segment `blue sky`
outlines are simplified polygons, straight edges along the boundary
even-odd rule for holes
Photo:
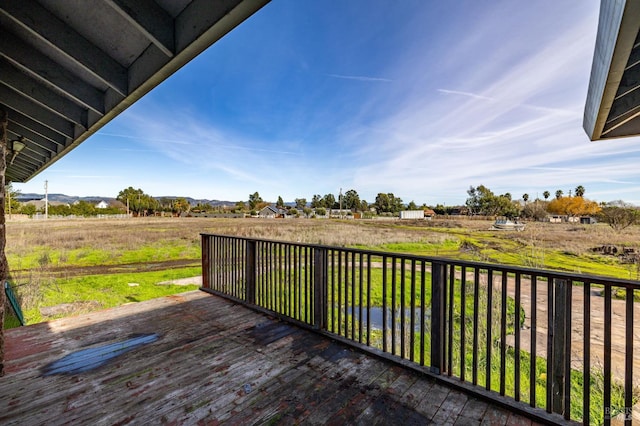
[[[131,185],[155,196],[177,195],[230,201],[245,200],[256,190],[268,202],[282,196],[285,201],[355,189],[362,199],[373,202],[378,192],[392,192],[406,202],[453,205],[464,203],[468,187],[483,184],[497,193],[509,192],[516,198],[527,192],[531,198],[560,189],[566,194],[580,184],[586,188],[586,197],[599,201],[622,199],[640,205],[640,144],[637,138],[591,143],[581,127],[598,20],[599,1],[540,0],[533,2],[493,1],[274,0],[61,160],[26,184],[14,184],[20,191],[42,193],[45,179],[51,193],[115,197],[119,191]]]

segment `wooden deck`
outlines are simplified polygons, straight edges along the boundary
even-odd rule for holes
[[[204,292],[196,291],[79,316],[8,330],[6,375],[0,379],[0,424],[36,425],[41,424],[333,424],[450,424],[531,425],[530,420],[437,383],[429,377],[351,349],[322,336],[279,321]]]

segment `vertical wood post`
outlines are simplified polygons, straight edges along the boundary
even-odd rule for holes
[[[8,277],[8,266],[5,253],[6,239],[5,216],[5,176],[6,168],[7,142],[8,113],[0,107],[0,376],[4,376],[4,323],[6,299],[4,289],[4,284]]]
[[[211,256],[210,243],[212,237],[201,233],[201,241],[202,263],[202,287],[207,289],[211,289],[211,284],[210,280],[211,272]]]
[[[568,316],[566,311],[568,294],[567,293],[568,284],[567,280],[561,279],[553,279],[553,324],[549,324],[549,332],[552,333],[552,401],[552,411],[556,413],[563,414],[564,408],[564,389],[567,378],[567,372],[565,372],[566,342],[566,335],[569,331],[567,328],[567,320]]]
[[[248,303],[255,304],[256,300],[256,250],[257,242],[254,240],[247,240],[246,243],[245,276],[246,280],[245,295],[245,301]]]
[[[432,264],[432,270],[431,293],[432,297],[431,308],[431,364],[430,369],[432,373],[441,374],[444,366],[445,352],[445,310],[446,303],[445,296],[446,274],[446,264],[434,261]]]
[[[314,284],[314,299],[313,310],[314,326],[316,329],[325,330],[327,329],[327,287],[328,283],[327,270],[327,249],[315,247],[314,250],[314,266],[313,264],[314,278],[313,282]]]

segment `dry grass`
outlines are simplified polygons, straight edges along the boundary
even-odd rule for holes
[[[640,227],[633,227],[617,233],[605,224],[591,225],[528,223],[525,232],[489,231],[491,221],[460,219],[439,219],[431,221],[369,220],[272,219],[152,218],[138,219],[111,220],[91,219],[9,222],[7,226],[7,241],[6,250],[11,269],[23,276],[27,274],[36,275],[55,269],[58,275],[74,262],[76,267],[92,265],[112,265],[150,262],[149,256],[159,256],[158,261],[167,262],[171,259],[197,262],[199,258],[200,232],[335,246],[357,246],[372,247],[396,243],[415,243],[439,245],[446,240],[459,241],[461,247],[478,247],[478,255],[472,259],[463,249],[446,255],[462,258],[516,264],[532,267],[547,267],[576,271],[576,267],[563,269],[563,258],[553,260],[553,253],[581,258],[585,262],[590,262],[594,255],[591,249],[605,245],[634,248],[640,252]],[[147,260],[136,258],[141,247],[146,248]],[[618,263],[617,259],[601,257],[599,263]],[[97,249],[101,252],[95,259],[90,257]],[[119,258],[124,252],[130,254],[126,257]],[[595,272],[609,275],[606,270]]]
[[[443,253],[438,247],[449,247],[445,255],[463,259],[515,264],[536,268],[543,268],[617,276],[631,279],[640,277],[637,265],[620,266],[618,259],[593,254],[591,248],[606,245],[640,248],[640,227],[635,227],[616,233],[606,225],[582,225],[529,223],[525,232],[488,231],[492,223],[486,220],[438,219],[434,221],[282,219],[136,218],[112,220],[89,219],[7,222],[6,251],[14,281],[19,284],[23,306],[31,307],[41,305],[44,290],[60,287],[59,282],[86,275],[108,277],[114,274],[135,271],[162,271],[197,266],[200,260],[200,233],[210,233],[335,246],[353,246],[374,247],[394,245],[383,249],[439,256]],[[441,244],[448,240],[454,244]],[[432,246],[431,252],[423,252]],[[601,269],[589,269],[594,265]]]
[[[394,227],[386,223],[378,222],[374,233],[367,223],[352,221],[293,219],[284,220],[264,219],[149,218],[145,219],[100,220],[96,219],[10,222],[7,227],[7,252],[18,255],[31,251],[36,247],[46,247],[56,250],[73,250],[89,246],[93,247],[97,246],[107,250],[124,250],[168,240],[180,240],[199,244],[200,233],[211,233],[341,246],[354,244],[373,245],[390,242],[415,241],[422,239],[431,232],[424,230],[406,229]]]
[[[116,252],[165,241],[177,240],[190,244],[199,244],[199,233],[212,233],[298,242],[341,246],[354,245],[374,246],[382,244],[404,242],[441,242],[448,234],[473,236],[485,234],[491,223],[487,221],[467,220],[401,221],[353,221],[292,219],[284,220],[262,219],[148,218],[140,219],[101,220],[97,219],[8,222],[7,227],[7,253],[21,256],[33,251],[37,247],[47,247],[53,250],[73,250],[88,247],[98,247]],[[529,223],[524,232],[492,233],[497,236],[528,244],[532,241],[547,248],[581,254],[589,251],[594,247],[610,244],[628,247],[640,247],[640,227],[631,227],[618,234],[604,224],[588,225]]]
[[[557,224],[538,222],[528,222],[524,231],[520,232],[509,232],[491,231],[490,233],[498,237],[512,240],[528,246],[532,241],[537,245],[542,245],[548,249],[570,252],[578,255],[590,252],[592,248],[607,245],[614,245],[618,247],[631,247],[640,248],[640,226],[634,226],[617,233],[612,228],[605,224],[586,225],[565,223]],[[490,227],[492,222],[484,220],[470,220],[460,219],[456,220],[438,219],[431,222],[422,222],[422,226],[434,227],[444,231],[456,232],[455,230],[471,235],[476,234],[486,234]]]

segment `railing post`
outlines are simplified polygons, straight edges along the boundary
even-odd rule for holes
[[[202,262],[202,287],[207,289],[211,289],[210,274],[211,276],[211,252],[210,248],[211,236],[203,234],[201,234],[201,240]]]
[[[256,298],[256,246],[257,244],[255,240],[246,240],[245,259],[245,277],[246,281],[245,286],[245,301],[248,303],[255,304]]]
[[[327,272],[327,249],[315,247],[314,250],[314,263],[313,267],[314,275],[313,285],[314,297],[313,312],[314,326],[316,329],[325,330],[327,329],[327,286],[328,281]]]
[[[549,324],[549,331],[552,335],[552,390],[552,411],[559,414],[563,414],[564,408],[564,392],[565,380],[567,380],[567,372],[565,372],[565,357],[567,356],[565,344],[566,340],[565,338],[568,331],[567,322],[567,290],[569,283],[564,279],[553,279],[553,324]]]
[[[430,372],[437,374],[441,374],[444,366],[445,344],[445,309],[446,303],[445,296],[446,274],[446,264],[441,262],[432,262],[432,270],[431,293],[432,297],[431,308],[431,361]]]

